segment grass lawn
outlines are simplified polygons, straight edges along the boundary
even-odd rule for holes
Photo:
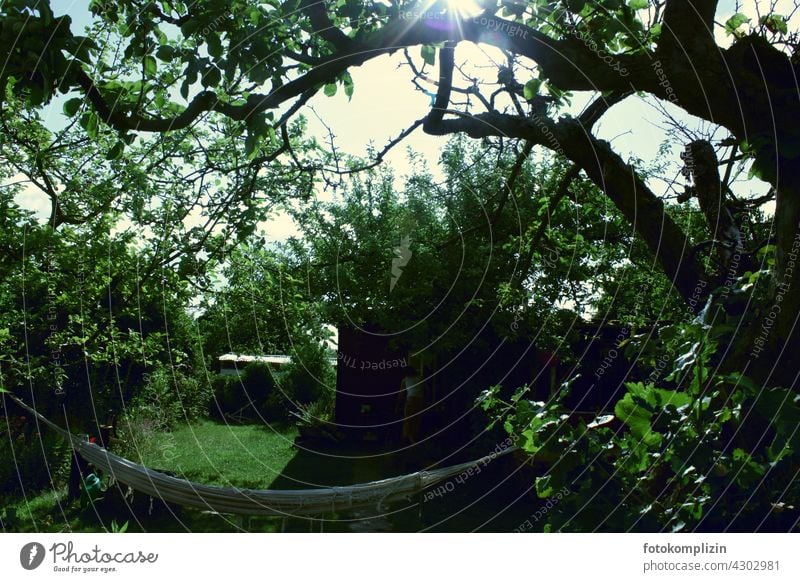
[[[155,470],[163,470],[182,478],[206,484],[257,489],[267,489],[298,451],[291,446],[297,433],[295,426],[281,427],[270,425],[229,425],[208,421],[200,421],[189,425],[184,425],[169,433],[158,433],[145,439],[133,440],[133,448],[138,454],[128,455],[132,460]]]
[[[199,421],[189,425],[183,425],[170,432],[149,432],[137,439],[131,438],[127,448],[135,452],[124,455],[130,460],[190,480],[207,484],[262,489],[268,488],[298,452],[292,445],[297,432],[294,426],[229,425],[208,421]],[[128,531],[236,531],[243,529],[254,531],[275,531],[280,528],[280,521],[273,518],[254,518],[245,523],[238,517],[216,515],[178,508],[175,515],[163,509],[149,513],[145,495],[137,497],[141,505],[133,516],[125,504],[101,498],[94,507],[80,508],[77,503],[67,504],[65,485],[53,489],[27,493],[27,499],[20,494],[0,497],[0,524],[5,531],[24,532],[93,532],[111,530],[113,521],[129,524]]]

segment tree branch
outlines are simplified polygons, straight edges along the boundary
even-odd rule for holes
[[[545,233],[549,225],[549,218],[555,211],[562,199],[568,194],[570,185],[578,176],[580,172],[580,168],[576,165],[572,164],[560,181],[549,203],[546,216],[547,220],[543,218],[536,232],[531,239],[528,250],[525,256],[522,260],[516,276],[517,280],[517,286],[521,288],[530,271],[534,253]]]
[[[284,102],[330,81],[351,67],[360,65],[383,54],[392,53],[402,47],[443,42],[455,43],[462,40],[489,43],[535,60],[548,78],[558,86],[574,90],[629,90],[630,83],[612,70],[609,65],[577,39],[554,40],[529,27],[494,17],[454,20],[451,27],[434,28],[427,26],[422,18],[413,22],[401,19],[392,20],[379,30],[369,34],[359,43],[335,28],[324,28],[330,21],[326,13],[320,14],[321,1],[314,5],[308,0],[309,15],[336,50],[304,75],[283,84],[274,84],[269,94],[251,93],[244,104],[236,105],[221,101],[213,91],[202,91],[196,95],[182,112],[172,117],[149,117],[137,112],[126,113],[109,105],[92,78],[80,68],[73,71],[78,85],[104,121],[117,129],[152,132],[165,132],[185,128],[202,115],[213,110],[235,120],[243,120],[254,114],[278,107]],[[620,64],[637,75],[637,81],[659,94],[665,93],[643,55],[614,55]],[[518,30],[519,34],[486,34],[493,30]]]
[[[556,122],[540,116],[526,119],[500,113],[484,113],[473,116],[452,112],[461,116],[456,119],[443,120],[432,129],[438,135],[465,133],[474,138],[494,136],[517,137],[548,148],[564,156],[583,169],[592,182],[610,198],[643,239],[679,292],[687,300],[694,296],[699,281],[704,279],[696,264],[683,255],[692,247],[687,236],[666,212],[662,201],[650,190],[636,171],[611,149],[609,143],[592,136],[578,120],[566,118]]]

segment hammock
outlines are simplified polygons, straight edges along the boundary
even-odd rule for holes
[[[366,507],[380,507],[393,500],[406,499],[430,486],[457,475],[481,463],[486,463],[515,449],[511,447],[476,460],[452,466],[348,486],[293,490],[256,490],[200,484],[161,473],[116,455],[97,445],[81,439],[57,425],[13,395],[7,394],[20,406],[28,411],[70,443],[73,449],[88,462],[134,490],[164,501],[203,510],[229,514],[267,516],[314,515]]]

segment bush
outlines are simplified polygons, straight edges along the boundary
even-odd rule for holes
[[[164,429],[163,420],[156,418],[151,408],[141,408],[129,409],[119,426],[117,435],[118,441],[115,445],[115,453],[140,464],[158,444],[158,440],[163,434]]]
[[[280,385],[287,397],[298,404],[307,404],[331,395],[335,389],[335,371],[327,356],[327,348],[312,341],[295,343],[292,362],[288,364]]]
[[[26,416],[9,416],[0,420],[0,492],[5,493],[20,490],[20,478],[25,492],[51,486],[51,479],[65,475],[69,465],[70,455],[70,447],[60,436],[51,430],[44,428],[44,432],[37,432],[36,424],[27,420]]]
[[[494,420],[517,438],[518,447],[544,465],[535,480],[536,494],[550,506],[541,525],[545,531],[789,531],[800,518],[800,486],[795,475],[800,462],[800,403],[795,392],[779,387],[763,387],[737,372],[722,374],[711,362],[718,357],[713,329],[694,324],[679,324],[673,334],[662,328],[662,337],[679,337],[682,348],[671,374],[648,382],[626,382],[626,394],[615,404],[614,413],[588,421],[561,405],[559,397],[548,403],[527,400],[528,387],[523,387],[507,403],[498,398],[498,389],[492,388],[483,393],[479,402]]]
[[[254,362],[247,365],[242,376],[242,384],[244,389],[242,395],[243,405],[251,402],[257,407],[263,404],[274,389],[275,384],[269,364],[258,362]]]
[[[217,375],[212,382],[216,406],[212,406],[212,411],[218,418],[224,418],[225,414],[237,413],[244,417],[255,420],[261,417],[267,420],[273,420],[285,417],[288,403],[286,398],[280,391],[275,389],[275,383],[269,364],[258,362],[254,362],[247,365],[240,376],[224,375]]]
[[[289,399],[278,389],[268,396],[259,410],[261,416],[264,420],[282,422],[289,420],[290,412],[294,408]]]
[[[160,367],[144,377],[145,383],[138,395],[132,401],[125,415],[130,418],[141,418],[146,417],[160,430],[169,430],[178,422],[189,421],[206,415],[213,395],[213,390],[206,382],[187,375],[180,371]]]
[[[241,399],[241,395],[243,391],[242,382],[239,376],[224,375],[218,374],[212,378],[213,400],[210,407],[211,415],[220,419],[224,413],[233,412],[239,409],[243,404],[236,405]]]
[[[258,362],[249,363],[244,369],[240,376],[217,375],[212,381],[215,404],[211,411],[221,418],[233,413],[252,420],[285,421],[293,419],[292,412],[298,411],[299,407],[324,399],[328,406],[332,406],[335,382],[335,372],[327,357],[325,348],[314,342],[295,346],[293,361],[276,375],[269,364]]]

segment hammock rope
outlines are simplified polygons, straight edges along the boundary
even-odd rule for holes
[[[31,413],[66,440],[76,452],[88,462],[134,490],[166,502],[202,510],[241,515],[290,517],[296,515],[309,516],[367,507],[381,508],[390,501],[409,498],[420,491],[481,464],[485,464],[516,449],[512,447],[471,461],[443,468],[419,471],[409,474],[355,485],[293,490],[259,490],[201,484],[165,474],[116,455],[99,446],[78,437],[52,422],[13,394],[6,394],[21,407]]]

